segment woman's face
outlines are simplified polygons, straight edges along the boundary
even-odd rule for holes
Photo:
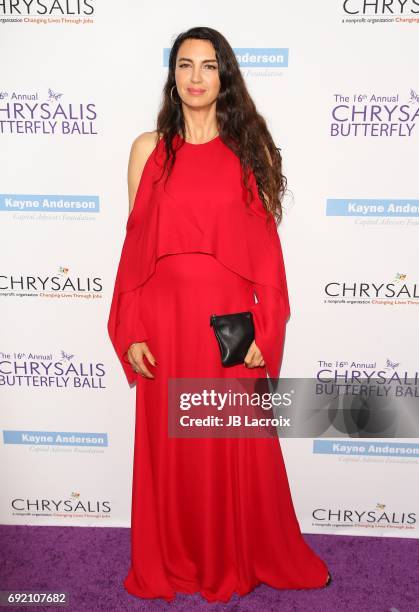
[[[176,60],[175,72],[175,76],[177,91],[184,104],[196,108],[209,105],[215,101],[218,95],[220,88],[218,65],[213,44],[206,40],[192,39],[186,39],[179,47]]]

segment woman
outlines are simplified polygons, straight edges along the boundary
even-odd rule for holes
[[[243,595],[262,582],[277,588],[313,588],[325,586],[329,575],[326,565],[304,542],[295,514],[278,438],[179,438],[168,436],[168,380],[176,378],[274,377],[278,375],[285,325],[289,312],[288,293],[280,243],[275,221],[281,218],[280,196],[284,188],[280,154],[248,93],[232,49],[224,37],[212,28],[196,27],[178,36],[171,50],[168,75],[156,131],[142,134],[133,143],[129,165],[130,215],[115,284],[108,325],[109,334],[129,382],[136,383],[136,419],[131,530],[131,567],[124,583],[126,590],[137,597],[174,599],[176,592],[199,593],[209,601],[228,601],[235,591]],[[221,363],[219,348],[209,321],[210,315],[247,311],[253,312],[255,337],[243,363],[226,368]]]

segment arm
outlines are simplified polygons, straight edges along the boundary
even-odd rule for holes
[[[126,353],[133,342],[142,342],[149,338],[140,315],[141,302],[140,298],[142,286],[133,290],[121,293],[114,306],[113,312],[117,315],[111,335],[117,355],[123,367],[129,383],[135,382],[136,377]],[[129,159],[127,176],[128,180],[129,204],[129,215],[135,206],[135,199],[144,167],[147,160],[156,145],[155,132],[146,132],[137,137],[132,144]],[[114,300],[119,288],[115,286]]]
[[[148,158],[156,145],[157,134],[154,130],[153,132],[145,132],[139,135],[132,143],[129,157],[127,177],[128,184],[129,206],[129,215],[134,207],[135,197],[137,192],[143,169]]]
[[[255,342],[262,354],[268,374],[271,378],[278,378],[280,369],[284,343],[286,322],[289,314],[286,310],[282,294],[279,290],[273,287],[257,284],[252,285],[258,301],[249,309],[252,311],[255,331]]]
[[[140,305],[140,296],[142,287],[135,290],[123,293],[120,297],[120,319],[117,324],[116,333],[117,352],[119,353],[121,359],[129,366],[131,365],[126,353],[133,342],[144,342],[149,338],[139,313]],[[120,325],[122,317],[124,320],[124,325]]]
[[[255,331],[255,342],[262,354],[269,376],[276,379],[279,375],[284,343],[286,323],[290,315],[290,307],[286,274],[280,238],[276,227],[269,233],[270,255],[266,265],[272,266],[276,279],[270,284],[252,283],[253,289],[258,301],[251,309],[253,315]]]

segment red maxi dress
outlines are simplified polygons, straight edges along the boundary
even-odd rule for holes
[[[192,144],[175,135],[176,162],[165,186],[164,179],[154,182],[161,175],[164,152],[163,140],[159,141],[145,164],[131,213],[117,273],[108,324],[109,335],[129,383],[136,384],[136,414],[131,517],[131,566],[124,582],[125,589],[136,597],[174,599],[177,592],[200,593],[208,601],[228,601],[235,591],[242,596],[262,582],[279,590],[324,587],[329,569],[303,539],[293,505],[286,470],[278,438],[177,438],[168,436],[168,378],[263,377],[278,377],[285,327],[290,311],[281,245],[275,223],[268,227],[253,173],[249,180],[254,198],[249,208],[245,206],[246,190],[242,183],[240,160],[219,136],[203,144]],[[266,367],[248,368],[243,364],[223,368],[213,329],[209,326],[209,315],[251,310],[254,314],[255,340],[264,357]],[[145,360],[155,379],[147,379],[132,370],[125,353],[132,342],[145,340],[157,361],[156,367]]]

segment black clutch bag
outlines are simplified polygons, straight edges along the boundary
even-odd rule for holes
[[[254,328],[253,317],[250,311],[221,315],[212,314],[210,317],[210,324],[213,328],[220,348],[222,365],[225,366],[230,366],[243,363],[248,350],[255,337]]]

